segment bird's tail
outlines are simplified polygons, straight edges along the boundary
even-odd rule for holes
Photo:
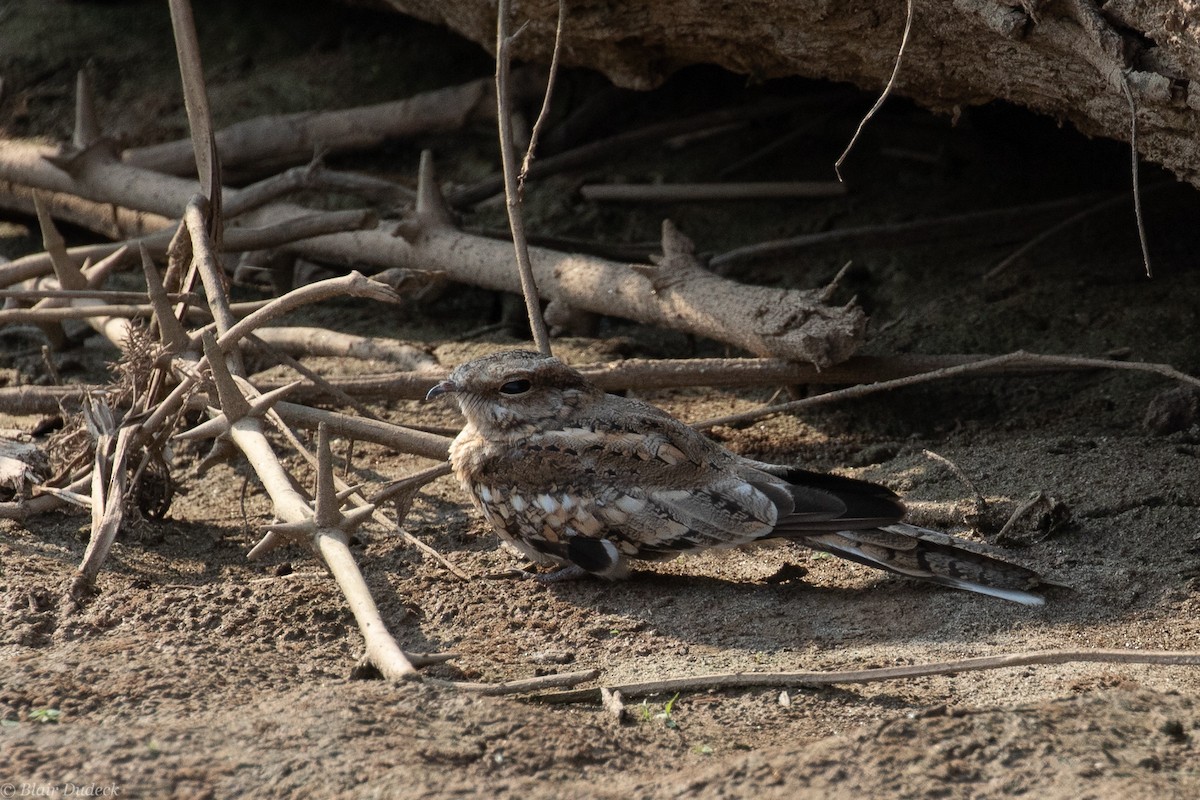
[[[1036,572],[1006,560],[994,549],[940,532],[903,523],[896,523],[872,529],[823,533],[815,532],[799,535],[794,538],[809,547],[886,571],[1032,606],[1045,605],[1044,597],[1030,591],[1045,582]]]

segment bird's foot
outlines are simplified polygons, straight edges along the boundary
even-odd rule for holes
[[[577,565],[567,565],[546,573],[536,573],[532,574],[533,579],[541,583],[549,584],[567,582],[587,577],[592,574]]]
[[[591,574],[577,565],[567,565],[546,573],[536,572],[529,568],[513,568],[486,575],[487,579],[509,579],[534,580],[540,583],[549,584],[565,582],[587,577]]]

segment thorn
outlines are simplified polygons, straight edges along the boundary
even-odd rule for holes
[[[212,416],[207,420],[186,431],[173,435],[172,440],[190,440],[208,438],[227,438],[234,421],[219,408],[210,407],[206,410]],[[303,381],[296,381],[255,398],[248,404],[246,413],[236,418],[261,417],[286,394],[301,384]]]
[[[375,505],[368,504],[348,511],[343,514],[341,522],[336,526],[346,534],[350,534],[371,517],[375,510]]]
[[[121,265],[129,251],[128,245],[124,245],[94,265],[86,262],[80,270],[87,283],[87,287],[95,289],[102,288],[108,277]]]
[[[320,530],[313,516],[294,522],[278,522],[267,526],[268,533],[293,542],[308,542]]]
[[[197,467],[197,475],[202,476],[212,467],[220,463],[227,463],[238,454],[239,450],[228,438],[218,437],[209,452]]]
[[[43,160],[71,176],[77,172],[77,165],[86,152],[69,145],[60,145],[57,153],[42,155]]]
[[[56,227],[46,205],[41,192],[35,191],[34,196],[35,209],[42,235],[44,248],[50,255],[54,271],[61,288],[69,290],[87,289],[87,281],[67,253],[64,239]]]
[[[217,409],[209,407],[209,412],[215,416],[185,431],[175,434],[171,439],[181,441],[209,438],[218,438],[228,434],[230,427],[230,423],[227,417]]]
[[[255,560],[278,548],[283,546],[288,543],[287,538],[282,535],[269,531],[247,555],[248,560]]]
[[[360,492],[365,483],[360,483],[349,487],[336,495],[337,499],[340,504],[344,504],[347,499]]]
[[[406,218],[397,223],[393,228],[391,235],[402,239],[409,244],[416,244],[420,236],[422,229],[422,225],[417,219],[411,218]]]
[[[632,265],[633,269],[649,279],[655,292],[668,288],[687,279],[689,272],[704,270],[694,253],[695,249],[694,243],[675,226],[668,218],[662,222],[662,256],[654,255],[650,257],[651,265]]]
[[[651,283],[652,290],[657,293],[686,279],[676,264],[672,264],[666,259],[660,258],[653,264],[631,264],[630,266],[634,271],[643,276]]]
[[[830,301],[840,282],[853,264],[853,260],[846,262],[836,274],[826,287],[820,292],[819,299],[821,303],[826,304]]]
[[[147,286],[147,291],[158,327],[160,339],[168,351],[173,355],[184,352],[190,343],[187,335],[171,307],[163,281],[144,243],[140,248],[142,264]]]
[[[250,400],[249,405],[248,415],[256,417],[263,417],[276,403],[305,382],[301,380],[297,380],[260,395]]]
[[[230,373],[225,357],[217,344],[215,336],[211,330],[205,330],[202,335],[203,347],[218,394],[218,400],[221,411],[232,423],[245,417],[250,411],[250,405]]]
[[[424,150],[421,154],[419,163],[416,212],[418,219],[425,224],[442,225],[453,225],[453,220],[436,179],[432,150]]]
[[[325,528],[338,527],[343,520],[340,511],[340,503],[337,498],[333,468],[333,459],[330,444],[328,426],[324,423],[320,423],[318,427],[317,467],[316,471],[315,516],[318,526]]]
[[[102,138],[102,134],[95,108],[94,94],[88,68],[78,70],[76,84],[75,124],[72,142],[75,148],[81,151],[85,151],[99,142]]]
[[[662,226],[662,247],[663,255],[669,258],[673,256],[685,256],[694,257],[695,247],[691,239],[680,231],[670,219],[664,219]]]

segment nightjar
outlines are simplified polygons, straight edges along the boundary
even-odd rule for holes
[[[533,561],[609,578],[624,577],[632,560],[661,560],[708,548],[730,548],[769,538],[786,538],[817,550],[902,575],[1030,605],[1045,603],[1033,590],[1042,582],[1037,572],[1009,562],[991,548],[902,522],[906,507],[894,492],[869,482],[755,461],[732,453],[655,406],[606,393],[559,360],[528,351],[504,351],[465,363],[429,391],[427,399],[452,393],[467,422],[449,450],[453,470],[473,502],[504,540]]]

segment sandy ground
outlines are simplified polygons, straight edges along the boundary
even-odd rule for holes
[[[631,701],[623,724],[593,704],[558,706],[371,679],[355,668],[363,643],[336,587],[309,554],[293,549],[246,561],[271,508],[244,463],[194,474],[201,448],[183,446],[174,468],[185,489],[166,520],[127,531],[113,549],[92,602],[70,614],[60,598],[86,547],[87,517],[53,514],[0,529],[0,796],[69,795],[216,797],[745,797],[1193,797],[1200,794],[1200,673],[1195,668],[1065,664],[824,689],[715,691]],[[607,684],[665,676],[743,670],[849,669],[1064,647],[1200,650],[1200,427],[1184,414],[1176,431],[1142,424],[1173,382],[1119,371],[947,381],[713,434],[734,451],[878,481],[906,496],[916,522],[987,540],[1033,491],[1055,497],[1070,519],[1024,518],[1007,541],[1015,556],[1067,584],[1036,609],[904,581],[785,545],[644,567],[625,583],[588,581],[550,586],[486,577],[516,565],[445,478],[417,500],[405,526],[475,578],[462,583],[388,530],[370,526],[354,549],[389,627],[408,650],[458,653],[454,662],[425,670],[432,677],[490,682],[595,667]],[[1145,279],[1128,208],[1095,215],[986,284],[980,276],[1039,226],[1006,237],[996,231],[913,246],[853,246],[739,272],[739,279],[818,287],[853,257],[841,300],[856,295],[872,315],[871,353],[1059,352],[1166,363],[1200,373],[1197,201],[1190,190],[1168,189],[1147,201],[1156,277]],[[535,232],[641,242],[669,215],[707,251],[800,231],[910,219],[1126,186],[1125,152],[1002,108],[973,112],[954,127],[896,103],[864,145],[848,199],[812,204],[713,204],[701,207],[591,207],[570,193],[581,177],[553,179],[530,190]],[[64,135],[74,68],[96,58],[103,117],[129,142],[179,134],[182,117],[159,3],[51,4],[51,18],[14,3],[0,122],[9,135]],[[459,65],[416,89],[486,73],[486,57],[432,29],[359,14],[317,11],[259,36],[231,3],[207,17],[215,109],[228,120],[261,110],[366,102],[406,92],[376,77],[380,50],[409,50]],[[500,317],[494,297],[469,289],[397,317],[393,311],[335,302],[301,320],[423,344],[448,368],[470,355],[520,341],[503,331],[458,344],[464,332]],[[587,175],[698,180],[783,132],[757,129],[678,148],[649,148]],[[629,355],[661,357],[724,352],[714,345],[607,321],[594,339],[560,339],[557,352],[576,363]],[[420,147],[435,144],[447,153],[447,179],[462,182],[492,169],[486,129],[389,148],[382,158],[410,176]],[[826,176],[853,113],[745,178]],[[639,394],[689,420],[762,405],[774,392],[693,390]],[[633,118],[657,104],[685,110],[704,89],[740,92],[740,80],[703,73],[674,84],[654,101],[630,100]],[[353,458],[375,485],[429,463],[359,443]],[[94,341],[55,357],[67,380],[95,380],[113,354]],[[397,402],[373,407],[395,421],[453,428],[458,420],[445,408]],[[15,348],[2,357],[0,376],[10,386],[39,379],[41,359]],[[387,365],[310,358],[324,374],[377,373]],[[973,494],[929,449],[956,463],[990,506],[968,526]],[[22,245],[22,218],[4,227],[10,255]],[[483,228],[500,224],[495,206],[464,221]],[[29,431],[37,419],[6,416],[0,426]],[[889,152],[889,147],[935,155],[933,163]],[[584,92],[595,80],[577,75],[565,91]]]

